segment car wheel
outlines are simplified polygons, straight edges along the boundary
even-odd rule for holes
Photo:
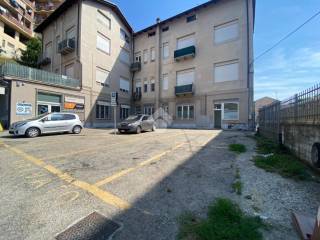
[[[141,133],[141,127],[139,125],[136,130],[136,133],[139,134]]]
[[[72,131],[74,134],[80,134],[82,129],[80,126],[75,126]]]
[[[153,125],[151,130],[154,131],[156,130],[156,126],[154,125]]]
[[[34,138],[39,136],[40,134],[40,130],[38,128],[32,127],[26,130],[26,136],[30,138]]]

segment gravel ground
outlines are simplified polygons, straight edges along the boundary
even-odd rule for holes
[[[255,153],[255,141],[249,137],[243,136],[233,140],[236,143],[241,143],[246,145],[248,151],[238,156],[235,165],[239,168],[240,172],[241,180],[243,184],[242,194],[239,198],[240,205],[244,211],[252,215],[259,215],[271,226],[270,230],[264,232],[264,236],[266,240],[298,240],[299,238],[292,224],[291,213],[298,212],[313,216],[316,216],[318,208],[320,204],[320,184],[313,181],[297,181],[290,179],[284,178],[276,174],[267,172],[262,169],[255,167],[251,160]]]

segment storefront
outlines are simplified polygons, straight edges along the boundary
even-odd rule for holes
[[[10,96],[9,98],[10,93],[9,89],[9,85],[4,82],[0,82],[0,122],[2,127],[6,129],[7,128],[9,127],[9,102]]]

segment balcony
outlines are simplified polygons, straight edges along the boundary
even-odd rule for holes
[[[184,48],[176,50],[175,49],[174,56],[175,61],[178,61],[184,59],[191,58],[195,57],[196,51],[196,50],[195,46],[191,46]]]
[[[71,38],[73,39],[66,39],[60,42],[58,46],[58,51],[59,53],[64,55],[74,51],[75,49],[75,38]]]
[[[175,88],[175,94],[176,96],[183,95],[193,94],[193,84],[187,84],[189,85],[185,85],[177,86]]]
[[[15,79],[41,83],[43,84],[52,85],[69,88],[80,88],[80,81],[66,76],[60,75],[45,71],[20,65],[13,63],[6,62],[0,65],[0,73],[2,77],[7,78],[11,78]]]
[[[8,12],[4,12],[0,11],[0,20],[7,24],[11,27],[15,29],[19,29],[26,35],[30,37],[32,37],[32,32],[31,28],[29,28],[25,25],[23,21],[20,21],[14,17]]]
[[[142,96],[141,92],[134,92],[133,95],[133,100],[136,101],[140,101],[142,97]]]
[[[134,72],[142,70],[141,69],[141,62],[136,62],[132,63],[130,68],[131,72]]]
[[[47,57],[40,57],[37,63],[39,64],[37,65],[44,66],[51,64],[51,58]]]

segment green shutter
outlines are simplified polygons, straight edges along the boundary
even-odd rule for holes
[[[56,95],[52,94],[44,93],[39,92],[37,97],[37,101],[49,102],[54,103],[61,103],[61,97],[60,95]]]

